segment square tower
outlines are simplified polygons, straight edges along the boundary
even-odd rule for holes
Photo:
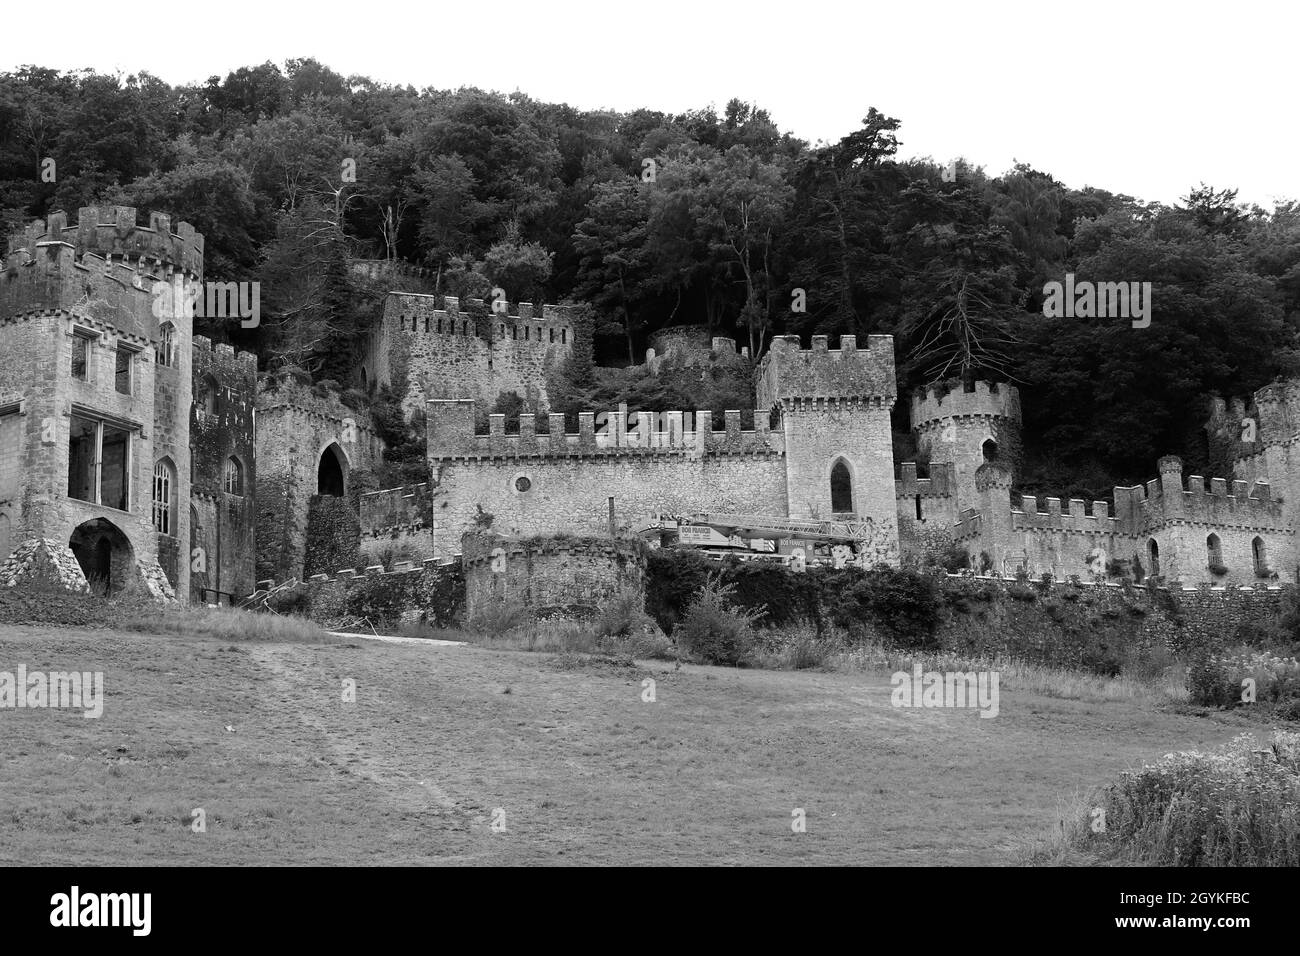
[[[869,335],[867,350],[858,350],[856,336],[840,336],[840,350],[829,350],[827,336],[813,336],[811,350],[801,350],[798,337],[777,337],[761,362],[757,389],[759,408],[779,416],[786,448],[786,490],[788,515],[796,517],[857,521],[868,527],[863,556],[867,565],[881,562],[898,565],[899,556],[890,411],[897,396],[892,335]]]

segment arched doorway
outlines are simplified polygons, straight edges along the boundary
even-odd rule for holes
[[[1252,541],[1252,552],[1255,574],[1259,577],[1266,577],[1269,573],[1265,544],[1262,538],[1257,536]]]
[[[997,459],[997,443],[991,438],[984,441],[981,447],[984,462],[995,462]]]
[[[97,518],[79,525],[73,532],[69,540],[69,545],[94,593],[105,596],[119,593],[131,578],[135,563],[133,548],[124,533],[107,519]]]
[[[346,489],[346,479],[347,461],[342,451],[337,444],[332,444],[323,451],[318,467],[318,481],[317,494],[338,497],[344,496]]]
[[[1153,538],[1149,540],[1148,546],[1149,568],[1148,577],[1153,578],[1160,575],[1159,548],[1156,540]]]
[[[843,458],[836,460],[831,470],[830,479],[831,501],[831,509],[834,514],[854,513],[851,471]]]

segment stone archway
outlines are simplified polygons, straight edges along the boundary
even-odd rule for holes
[[[93,593],[107,596],[120,592],[135,573],[135,553],[125,534],[111,522],[101,517],[82,523],[74,530],[69,540],[69,545]]]
[[[348,469],[347,459],[337,443],[332,443],[322,452],[318,466],[317,494],[338,497],[343,497],[346,492],[346,481]]]

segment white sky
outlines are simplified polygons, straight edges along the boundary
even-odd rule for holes
[[[808,140],[834,140],[857,128],[870,105],[902,121],[900,156],[963,157],[996,176],[1019,159],[1074,187],[1093,185],[1171,204],[1199,182],[1240,189],[1239,200],[1269,206],[1276,198],[1297,198],[1296,39],[1300,9],[1288,0],[1054,2],[914,0],[719,3],[676,0],[548,3],[306,0],[289,4],[224,0],[200,8],[179,3],[150,7],[62,0],[8,5],[0,38],[0,72],[23,64],[129,73],[146,70],[172,83],[199,82],[245,65],[310,55],[336,71],[419,88],[470,85],[588,108],[684,110],[739,97],[766,108],[780,127]]]

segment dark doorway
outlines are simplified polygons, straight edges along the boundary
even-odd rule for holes
[[[69,545],[93,593],[106,596],[119,592],[130,579],[134,564],[134,552],[126,536],[108,520],[100,518],[85,522],[76,528],[70,538]]]
[[[344,462],[341,451],[336,445],[330,445],[322,454],[318,468],[318,486],[317,493],[323,495],[341,497],[345,494],[345,485]]]

